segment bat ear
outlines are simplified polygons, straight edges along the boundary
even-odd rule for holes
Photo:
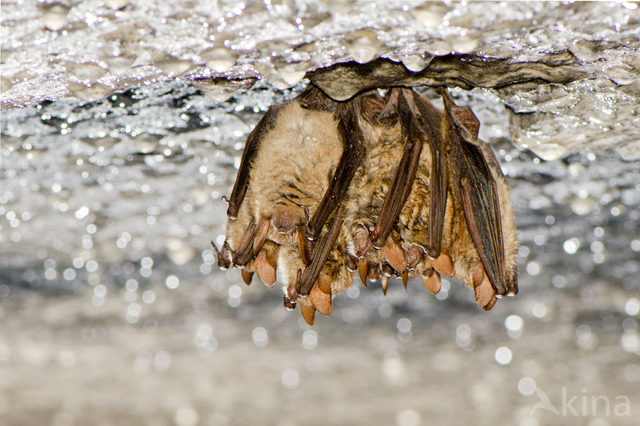
[[[386,241],[385,245],[381,249],[383,255],[385,259],[395,271],[397,271],[401,273],[407,269],[407,263],[404,250],[400,246],[394,239],[392,236],[389,236]]]
[[[303,299],[299,304],[301,311],[303,317],[307,324],[311,326],[314,324],[315,320],[314,318],[315,316],[316,307],[307,300]],[[305,303],[309,303],[308,305]]]
[[[324,292],[320,289],[317,283],[315,284],[311,291],[308,299],[312,304],[315,309],[323,315],[328,316],[332,311],[332,302],[331,295]]]
[[[330,295],[332,292],[331,287],[332,281],[331,277],[323,272],[322,272],[319,277],[317,282],[317,286],[323,293],[328,294]]]
[[[241,272],[244,283],[248,286],[251,284],[252,278],[254,274],[254,273],[249,271],[245,269],[242,269]]]
[[[495,293],[490,281],[481,264],[475,266],[472,272],[472,278],[476,302],[478,306],[486,310],[490,310],[495,302]]]
[[[422,275],[420,276],[422,281],[425,286],[431,293],[435,295],[439,293],[441,288],[441,275],[433,269],[430,271],[432,272],[431,276],[423,277]]]
[[[276,274],[278,250],[278,246],[274,246],[276,248],[268,247],[263,248],[255,259],[255,269],[259,279],[268,287],[273,287],[276,282]]]
[[[455,270],[452,259],[448,251],[443,244],[441,247],[441,252],[440,256],[435,259],[429,259],[430,263],[435,270],[444,275],[449,277],[453,277],[455,273]]]

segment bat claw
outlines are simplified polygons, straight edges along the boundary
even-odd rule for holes
[[[229,241],[225,241],[222,247],[222,252],[225,257],[228,258],[228,262],[233,263],[234,268],[236,265],[234,261],[234,260],[236,256],[236,252],[231,248],[228,242]]]
[[[228,218],[231,220],[236,220],[237,218],[238,211],[239,209],[235,202],[234,204],[226,195],[220,198],[229,205],[226,213]]]
[[[311,219],[308,206],[307,208],[306,206],[304,209],[305,218],[304,231],[305,240],[306,239],[313,242],[317,239],[317,235],[314,234],[314,231],[311,226]]]

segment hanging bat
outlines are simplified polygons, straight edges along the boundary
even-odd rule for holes
[[[306,321],[312,325],[316,309],[326,316],[331,312],[333,295],[353,285],[352,273],[357,270],[363,284],[380,279],[385,295],[390,276],[401,277],[406,288],[408,279],[418,276],[432,293],[439,293],[441,275],[459,279],[474,290],[477,305],[489,311],[498,297],[517,293],[515,255],[518,247],[515,224],[507,183],[489,145],[478,139],[479,122],[469,108],[456,106],[447,89],[438,89],[446,110],[441,111],[412,89],[393,87],[383,95],[376,90],[364,92],[345,102],[335,102],[312,84],[299,97],[270,109],[248,137],[237,178],[229,201],[227,235],[221,250],[214,245],[220,268],[241,267],[244,281],[249,285],[254,272],[266,286],[273,286],[278,278],[285,286],[285,307],[294,308],[298,303]]]

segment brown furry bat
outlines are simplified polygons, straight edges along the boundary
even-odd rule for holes
[[[298,303],[306,321],[313,325],[315,310],[327,316],[332,310],[332,295],[352,286],[352,272],[358,270],[362,284],[380,279],[385,293],[390,276],[401,277],[405,286],[409,278],[418,276],[433,294],[440,292],[440,275],[458,278],[474,291],[477,304],[486,310],[490,310],[498,297],[517,293],[515,256],[518,245],[514,218],[507,184],[489,145],[477,139],[479,122],[469,108],[456,106],[447,89],[438,89],[446,108],[443,113],[412,89],[396,87],[389,89],[383,97],[375,90],[362,93],[347,102],[335,102],[312,85],[294,100],[272,107],[249,135],[236,182],[229,200],[227,237],[220,251],[214,244],[220,268],[241,267],[246,284],[250,284],[254,271],[266,286],[273,286],[278,278],[285,286],[285,307],[294,308]]]

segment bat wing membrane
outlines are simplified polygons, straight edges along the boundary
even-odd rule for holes
[[[505,278],[505,260],[500,207],[497,186],[479,144],[484,142],[477,140],[479,123],[470,109],[457,107],[448,91],[443,89],[438,92],[443,96],[445,107],[445,125],[448,129],[447,133],[451,151],[450,160],[455,163],[450,165],[454,170],[454,193],[459,191],[461,197],[468,228],[472,239],[490,282],[496,294],[503,295],[507,294],[507,286]]]

